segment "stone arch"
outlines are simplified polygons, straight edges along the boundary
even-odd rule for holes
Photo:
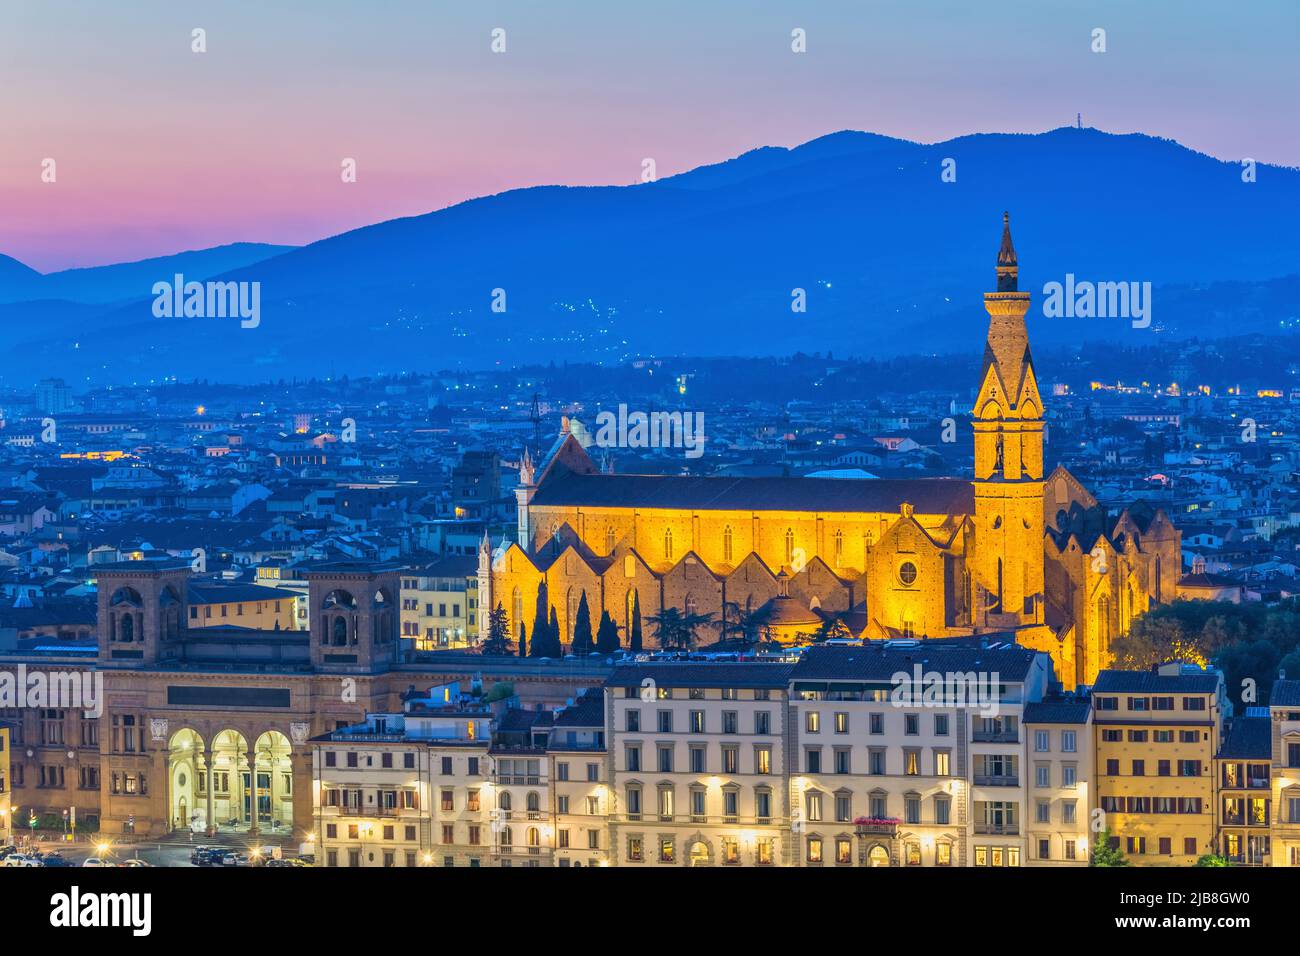
[[[262,733],[255,742],[251,759],[255,778],[250,778],[250,783],[255,789],[258,828],[268,832],[291,832],[294,823],[293,808],[293,747],[289,737],[275,728]]]
[[[208,774],[207,786],[212,790],[213,819],[208,823],[222,829],[240,831],[247,830],[251,821],[251,804],[247,782],[250,754],[247,734],[241,730],[228,726],[211,737],[212,765]]]
[[[320,605],[322,626],[319,642],[323,645],[340,647],[356,644],[358,639],[357,630],[358,606],[355,596],[347,590],[337,588],[327,592]]]
[[[129,586],[122,586],[114,591],[109,601],[109,631],[110,641],[121,643],[137,643],[144,640],[144,601],[139,591]]]
[[[205,798],[206,786],[200,787],[200,775],[207,773],[204,738],[197,730],[187,726],[176,731],[169,739],[167,749],[168,827],[180,830],[192,829],[203,830],[207,825]]]
[[[714,866],[716,860],[714,847],[712,841],[699,830],[684,840],[682,859],[683,865],[688,867],[701,866]]]
[[[178,640],[181,635],[183,604],[174,587],[169,584],[164,586],[159,596],[159,630],[162,640],[167,641]]]
[[[372,629],[372,646],[380,647],[393,644],[397,638],[398,610],[393,596],[386,587],[381,586],[375,592],[371,611]]]

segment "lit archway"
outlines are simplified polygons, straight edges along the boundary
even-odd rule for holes
[[[212,766],[207,785],[212,788],[211,805],[213,809],[213,823],[221,829],[241,831],[248,829],[251,817],[251,782],[249,772],[249,745],[244,735],[234,729],[226,729],[215,735],[212,744]]]
[[[183,728],[172,735],[168,745],[168,774],[169,828],[184,831],[203,832],[207,826],[206,803],[206,768],[203,738],[193,729]]]
[[[257,821],[259,828],[271,832],[290,832],[293,826],[293,794],[292,747],[288,738],[279,731],[272,730],[264,733],[257,739],[254,749],[254,763],[256,775]]]
[[[890,866],[890,860],[888,851],[881,844],[876,844],[870,850],[868,854],[868,862],[870,867],[886,867]]]

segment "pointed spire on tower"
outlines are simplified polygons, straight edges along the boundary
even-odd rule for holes
[[[1009,226],[1009,212],[1004,212],[1004,228],[997,260],[997,292],[1017,292],[1018,263]]]

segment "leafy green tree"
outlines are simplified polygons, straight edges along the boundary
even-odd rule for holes
[[[1207,853],[1198,858],[1195,865],[1199,867],[1229,867],[1233,865],[1226,857],[1212,853]]]
[[[507,655],[511,652],[508,630],[508,618],[503,606],[499,603],[488,615],[488,628],[487,635],[481,646],[481,654],[496,656]]]
[[[593,650],[593,641],[590,612],[586,592],[583,590],[575,617],[571,648],[572,653],[585,656]]]
[[[656,638],[663,649],[672,649],[689,650],[696,642],[696,633],[699,629],[713,625],[713,614],[687,613],[672,607],[666,607],[657,615],[650,616],[646,619],[654,626]]]
[[[596,650],[601,653],[611,653],[617,651],[620,645],[617,626],[606,610],[602,612],[601,620],[598,627],[596,641]]]
[[[834,614],[827,614],[824,618],[822,623],[813,635],[813,640],[820,643],[832,639],[844,639],[853,637],[851,631],[842,616]]]
[[[1109,828],[1105,828],[1097,837],[1093,845],[1089,865],[1093,867],[1126,867],[1131,865],[1124,853],[1118,846],[1111,846],[1111,834]]]
[[[757,644],[769,634],[768,625],[773,612],[771,605],[764,605],[758,608],[745,610],[738,603],[730,602],[726,605],[727,613],[721,628],[721,636],[725,639],[731,637],[739,640],[744,644]]]

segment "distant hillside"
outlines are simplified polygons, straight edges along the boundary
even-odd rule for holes
[[[527,360],[619,360],[633,354],[768,354],[822,351],[870,356],[920,351],[980,350],[987,323],[979,298],[991,285],[1003,209],[1010,209],[1024,287],[1040,301],[1043,284],[1073,274],[1082,280],[1151,282],[1155,289],[1152,328],[1139,331],[1120,319],[1048,319],[1031,311],[1035,342],[1225,334],[1277,327],[1296,316],[1295,277],[1300,271],[1300,237],[1293,220],[1300,203],[1300,171],[1261,165],[1254,183],[1242,183],[1240,167],[1153,137],[1064,128],[1037,135],[981,134],[927,146],[867,133],[840,132],[791,149],[768,147],[650,184],[615,187],[537,187],[476,199],[437,212],[373,225],[228,271],[222,278],[261,282],[261,326],[252,330],[223,319],[155,319],[148,296],[53,329],[8,320],[17,347],[0,366],[48,370],[68,360],[70,340],[80,342],[94,380],[176,375],[247,381],[278,375],[358,374]],[[807,313],[791,313],[794,288],[807,290]],[[955,160],[956,182],[941,180],[945,158]],[[491,310],[496,289],[504,290],[506,312]]]
[[[295,247],[255,243],[234,243],[223,246],[126,263],[67,270],[42,275],[11,258],[0,256],[0,304],[45,299],[58,299],[81,303],[103,304],[135,299],[148,294],[154,282],[181,272],[188,279],[202,280],[256,263],[291,250]],[[11,271],[6,269],[7,262],[21,268]]]

